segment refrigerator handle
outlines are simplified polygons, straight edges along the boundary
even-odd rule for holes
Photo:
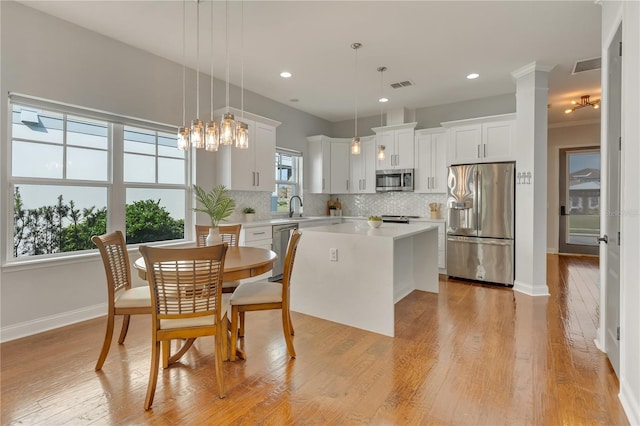
[[[476,223],[475,224],[476,230],[479,231],[481,230],[481,223],[480,219],[481,211],[481,200],[479,191],[482,186],[482,181],[481,172],[476,168],[474,177],[475,183],[474,206]]]

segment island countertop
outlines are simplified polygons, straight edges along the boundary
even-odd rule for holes
[[[346,235],[352,235],[376,237],[389,238],[396,240],[412,236],[430,229],[437,229],[438,226],[426,224],[406,224],[384,223],[378,228],[372,228],[365,222],[361,223],[344,223],[326,226],[320,226],[304,229],[304,233],[313,232],[332,233]]]

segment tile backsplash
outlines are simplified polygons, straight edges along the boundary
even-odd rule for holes
[[[389,193],[363,194],[345,194],[332,196],[333,200],[338,198],[342,205],[342,215],[347,216],[395,215],[429,216],[429,203],[435,202],[441,204],[441,217],[445,217],[445,210],[446,194],[428,194],[391,192]],[[256,220],[268,220],[271,216],[271,192],[231,191],[231,195],[236,201],[236,210],[229,219],[229,221],[240,221],[244,219],[242,211],[245,207],[253,207],[256,211]],[[304,216],[326,216],[326,203],[330,196],[322,194],[308,194],[303,195],[304,201],[303,212]]]

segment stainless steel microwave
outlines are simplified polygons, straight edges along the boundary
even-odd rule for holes
[[[376,170],[376,192],[383,192],[400,191],[407,192],[414,192],[414,178],[413,180],[414,169],[397,169],[393,170]]]

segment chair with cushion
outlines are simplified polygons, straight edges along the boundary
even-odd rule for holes
[[[144,406],[146,411],[151,408],[154,397],[159,367],[161,342],[162,346],[163,365],[177,361],[196,338],[206,336],[215,336],[215,370],[220,398],[225,397],[222,366],[223,357],[227,354],[227,306],[222,297],[222,277],[227,243],[198,248],[175,249],[141,246],[140,251],[144,257],[151,295],[152,307],[152,350],[149,382]],[[188,339],[177,355],[170,357],[170,343],[171,339]]]
[[[151,299],[148,286],[136,287],[131,288],[131,270],[124,237],[120,230],[99,236],[93,236],[92,240],[99,250],[101,255],[107,279],[108,295],[107,327],[101,352],[95,367],[96,372],[101,369],[105,361],[110,348],[113,334],[115,315],[123,315],[123,321],[118,343],[123,345],[128,329],[131,315],[142,314],[151,314]]]
[[[245,312],[263,310],[281,309],[283,330],[288,352],[295,359],[296,355],[292,340],[293,330],[289,306],[290,282],[298,243],[301,236],[300,232],[296,230],[291,235],[286,254],[282,282],[257,281],[241,283],[230,298],[231,309],[231,361],[235,360],[237,337],[244,337]],[[238,319],[241,325],[238,331]]]
[[[238,246],[242,224],[238,224],[236,225],[230,225],[218,226],[220,235],[222,239],[222,241],[228,243],[229,248],[230,247]],[[208,235],[210,227],[206,225],[195,225],[197,247],[202,247],[206,246],[206,239]],[[232,281],[227,281],[223,282],[223,293],[233,293],[234,291],[240,284],[240,280],[234,280]]]

